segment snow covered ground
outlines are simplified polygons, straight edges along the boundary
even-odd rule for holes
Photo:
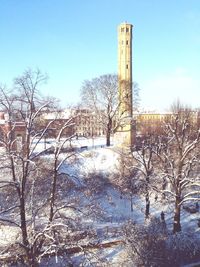
[[[120,228],[128,219],[138,223],[143,223],[145,220],[144,211],[145,207],[144,205],[145,201],[144,196],[135,196],[133,199],[133,212],[131,211],[129,194],[122,194],[117,187],[113,187],[111,183],[105,179],[105,184],[100,184],[97,191],[98,191],[96,196],[93,195],[84,200],[84,195],[78,191],[77,193],[81,199],[82,203],[87,202],[93,203],[94,207],[98,206],[102,213],[96,217],[94,216],[89,217],[87,216],[80,218],[84,227],[91,227],[96,230],[99,237],[102,236],[102,242],[120,239],[121,235]],[[88,139],[84,138],[74,139],[70,144],[77,149],[77,159],[74,161],[69,158],[62,166],[60,171],[67,174],[69,178],[78,185],[88,187],[87,180],[86,178],[91,174],[95,174],[96,183],[101,182],[97,179],[102,179],[110,176],[114,176],[117,171],[118,159],[119,155],[114,147],[105,148],[105,137],[94,139]],[[167,202],[163,202],[161,198],[155,199],[155,195],[151,194],[151,206],[150,208],[151,216],[160,218],[161,211],[164,211],[165,215],[165,220],[169,230],[172,230],[173,216],[173,212],[174,208],[172,203]],[[125,252],[120,244],[111,248],[104,249],[100,257],[104,256],[105,260],[109,265],[104,266],[129,266],[127,265],[122,265],[125,257]],[[199,213],[191,214],[184,210],[182,210],[181,218],[183,231],[187,231],[190,230],[198,235],[200,234],[200,229],[197,225],[197,221],[199,217]],[[0,233],[1,247],[6,246],[9,242],[13,242],[18,234],[15,227],[0,226]],[[46,147],[50,147],[55,144],[55,140],[52,139],[45,142],[41,141],[37,147],[37,152],[39,152]],[[72,211],[68,211],[67,216],[81,216]],[[82,258],[78,255],[74,255],[74,259],[76,262]],[[45,157],[50,160],[53,155],[45,155]],[[61,156],[61,158],[65,156],[64,152]],[[112,231],[115,232],[113,236],[111,235]]]
[[[65,147],[67,147],[71,146],[78,149],[79,148],[86,149],[92,149],[106,146],[106,140],[104,136],[96,138],[79,137],[78,139],[75,137],[68,142],[66,142]],[[57,140],[52,138],[53,139],[42,139],[37,145],[35,152],[39,152],[56,144]],[[33,146],[38,140],[36,139],[33,142]],[[113,143],[112,138],[111,136],[111,143]],[[63,140],[65,139],[61,139],[61,143]]]

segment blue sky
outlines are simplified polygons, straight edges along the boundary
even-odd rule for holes
[[[167,109],[173,101],[179,98],[182,102],[196,107],[200,107],[200,77],[199,73],[200,67],[200,0],[194,0],[87,0],[0,0],[0,83],[11,85],[13,78],[21,74],[29,67],[33,69],[37,67],[49,75],[48,83],[42,89],[44,93],[60,98],[63,106],[78,102],[82,81],[110,73],[117,73],[117,25],[125,21],[134,24],[133,35],[133,79],[139,83],[141,90],[141,106],[147,109]]]

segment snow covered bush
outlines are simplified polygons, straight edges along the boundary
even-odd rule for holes
[[[123,234],[124,232],[125,247],[128,253],[128,259],[131,260],[134,266],[157,267],[180,266],[200,260],[200,241],[198,237],[198,233],[181,233],[173,234],[167,230],[165,222],[163,222],[156,218],[151,218],[146,221],[144,225],[136,224],[130,221],[126,225],[125,223]]]
[[[166,251],[167,259],[170,265],[173,266],[180,266],[183,264],[190,263],[195,261],[200,260],[200,241],[198,237],[199,233],[184,233],[180,232],[182,233],[178,233],[175,235],[170,235],[166,241]]]
[[[158,219],[154,218],[150,218],[152,219],[148,219],[144,225],[136,224],[130,221],[126,224],[123,229],[125,244],[129,259],[133,262],[134,266],[156,266],[154,267],[161,266],[168,266],[165,264],[166,258],[166,245],[165,241],[167,237],[166,225]]]

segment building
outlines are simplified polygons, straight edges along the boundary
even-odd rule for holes
[[[134,143],[134,130],[132,112],[133,108],[132,107],[132,27],[134,27],[130,24],[125,22],[118,26],[118,68],[119,90],[119,111],[118,115],[121,121],[121,123],[117,130],[115,134],[115,142],[121,146],[125,146],[132,147]]]
[[[18,151],[18,152],[22,151],[23,144],[25,143],[26,131],[26,126],[24,122],[16,121],[10,121],[7,114],[3,112],[0,112],[0,146],[3,146],[7,148],[9,143],[11,144],[10,149],[13,151]]]
[[[51,112],[44,114],[43,115],[41,121],[42,121],[41,126],[43,127],[47,125],[51,122],[50,126],[47,131],[46,137],[50,138],[55,138],[58,134],[58,133],[64,124],[68,122],[68,127],[67,125],[63,132],[62,137],[68,137],[73,135],[80,136],[88,137],[101,136],[105,134],[105,131],[103,126],[99,119],[97,114],[93,111],[89,109],[85,108],[79,108],[77,109],[67,109],[63,111],[57,112]]]
[[[134,116],[136,120],[137,135],[140,136],[144,136],[148,134],[155,134],[153,133],[161,134],[163,131],[163,126],[166,121],[170,120],[172,113],[167,113],[149,112],[142,112],[144,113],[139,113],[134,115]]]
[[[173,122],[175,117],[177,116],[177,112],[167,112],[163,113],[155,112],[140,112],[142,113],[134,114],[134,116],[136,120],[137,136],[144,136],[150,134],[159,134],[157,135],[164,133],[166,124],[170,122]],[[197,110],[192,110],[186,111],[188,110],[183,110],[183,114],[182,118],[185,119],[185,115],[187,114],[187,117],[192,125],[196,125],[198,129],[200,122],[200,112]],[[181,119],[181,110],[179,116],[179,119]]]
[[[65,137],[63,138],[69,137],[74,135],[74,125],[73,114],[72,110],[68,109],[64,110],[55,112],[45,112],[41,115],[37,125],[38,129],[36,130],[41,130],[41,131],[46,128],[45,136],[43,137],[48,138],[56,138],[59,134],[62,129],[62,132],[61,137]]]
[[[97,114],[93,111],[89,109],[77,109],[73,111],[74,115],[74,132],[75,132],[77,136],[83,136],[88,137],[101,136],[105,134],[105,130],[102,123],[101,123],[100,119]]]

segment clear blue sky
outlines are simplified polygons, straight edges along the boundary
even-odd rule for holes
[[[48,73],[49,77],[48,83],[43,89],[45,94],[53,95],[61,99],[63,105],[78,102],[79,94],[82,83],[85,79],[91,79],[103,74],[117,73],[117,25],[125,21],[134,24],[133,37],[133,79],[138,82],[141,88],[141,107],[156,109],[165,109],[177,98],[196,107],[200,105],[200,0],[69,0],[0,0],[0,82],[10,85],[13,78],[23,73],[26,68],[39,68],[44,72]]]

